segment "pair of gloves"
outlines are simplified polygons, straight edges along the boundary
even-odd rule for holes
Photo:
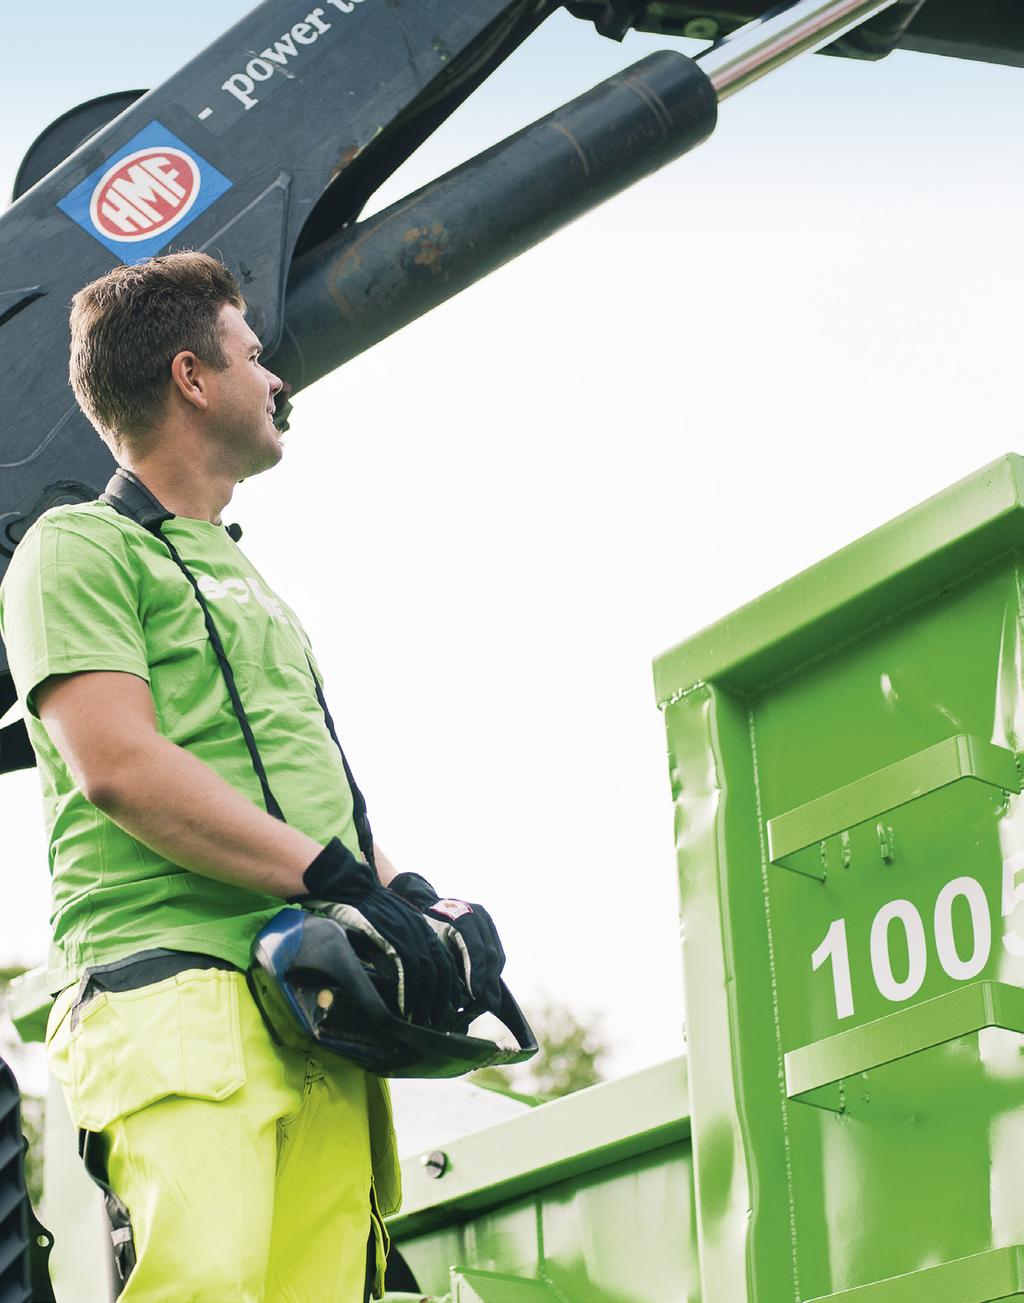
[[[474,1005],[497,1014],[501,1005],[500,975],[506,958],[491,917],[482,906],[450,898],[442,899],[426,880],[415,873],[399,873],[385,889],[370,866],[358,858],[337,838],[333,838],[304,872],[303,881],[308,894],[292,900],[331,902],[331,914],[344,924],[362,931],[396,960],[399,1010],[410,1020],[421,1025],[444,1026],[459,982],[463,983]]]

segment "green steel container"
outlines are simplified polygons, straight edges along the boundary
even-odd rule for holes
[[[654,677],[668,732],[682,895],[692,1135],[702,1302],[980,1303],[1024,1297],[1024,834],[1018,752],[1024,732],[1021,619],[1024,460],[1003,459],[823,562],[658,659]]]
[[[440,1179],[415,1162],[405,1168],[410,1203],[392,1228],[423,1289],[458,1303],[698,1303],[986,1303],[1024,1297],[1024,848],[1018,738],[1024,731],[1020,573],[1024,542],[1024,460],[1002,460],[790,581],[664,655],[654,666],[658,700],[665,714],[676,816],[687,994],[688,1059],[573,1097],[458,1143]]]
[[[440,1164],[430,1154],[403,1164],[405,1198],[402,1213],[389,1223],[391,1234],[422,1290],[455,1303],[651,1303],[656,1300],[696,1303],[701,1299],[696,1245],[685,1058],[569,1096],[447,1145]],[[421,1299],[418,1295],[389,1295],[388,1299]]]

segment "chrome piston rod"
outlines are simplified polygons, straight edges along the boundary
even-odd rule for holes
[[[830,42],[897,0],[801,0],[787,9],[744,26],[695,61],[675,51],[658,52],[400,202],[316,245],[293,264],[287,287],[285,335],[271,362],[295,393],[494,270],[599,203],[699,144],[714,128],[719,100],[796,56]]]
[[[798,0],[798,2],[746,24],[697,57],[697,62],[710,80],[720,101],[735,93],[798,55],[821,48],[893,5],[897,0]]]

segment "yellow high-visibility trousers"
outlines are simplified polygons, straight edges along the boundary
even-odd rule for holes
[[[63,1088],[75,1127],[97,1134],[106,1158],[107,1183],[130,1213],[137,1261],[120,1296],[121,1303],[362,1303],[369,1237],[376,1234],[378,1268],[383,1260],[384,1233],[378,1216],[371,1217],[371,1169],[367,1076],[360,1068],[328,1055],[323,1059],[275,1045],[264,1025],[241,973],[217,969],[189,970],[137,990],[101,992],[72,1012],[78,988],[63,992],[52,1010],[46,1038],[51,1066]]]

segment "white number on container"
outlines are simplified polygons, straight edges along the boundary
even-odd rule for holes
[[[936,902],[934,917],[934,926],[937,951],[942,968],[953,979],[963,981],[977,976],[987,964],[991,953],[992,936],[988,902],[981,884],[971,877],[963,877],[952,880],[944,886]],[[959,897],[966,899],[970,910],[973,936],[973,950],[968,959],[961,959],[956,947],[953,925],[953,903]]]
[[[843,1019],[853,1014],[854,1009],[845,920],[839,919],[831,925],[824,939],[812,955],[812,970],[815,971],[831,957],[837,1019]]]
[[[1017,881],[1024,868],[1024,852],[1013,856],[1004,863],[1003,872],[1002,906],[1001,913],[1004,918],[1009,919],[1019,907],[1024,911],[1024,879]],[[1017,930],[1008,926],[1002,938],[1003,944],[1007,951],[1015,957],[1024,957],[1024,936]]]
[[[965,875],[948,882],[940,891],[934,909],[933,924],[936,953],[943,971],[956,982],[973,979],[983,971],[991,958],[992,929],[989,905],[982,883]],[[884,904],[873,919],[870,931],[870,963],[876,989],[886,999],[895,1003],[913,997],[922,987],[927,973],[927,942],[921,913],[912,902],[901,898]],[[837,1019],[849,1018],[855,1010],[846,923],[842,917],[831,923],[825,936],[811,956],[812,972],[830,961]],[[1019,908],[1024,909],[1024,852],[1004,864],[1002,891],[1002,916],[1007,919]],[[966,902],[971,922],[971,941],[969,953],[963,956],[957,948],[953,919],[955,903],[962,898]],[[907,956],[907,972],[903,978],[895,976],[891,944],[894,925],[902,928]],[[1011,955],[1024,958],[1024,935],[1009,927],[1001,940]]]
[[[911,902],[906,900],[896,900],[888,903],[880,909],[872,924],[870,936],[870,951],[872,972],[879,992],[887,999],[895,1002],[910,998],[920,989],[926,975],[927,959],[924,926],[919,912]],[[908,954],[908,974],[901,982],[894,976],[889,945],[890,924],[898,920],[903,926]]]

